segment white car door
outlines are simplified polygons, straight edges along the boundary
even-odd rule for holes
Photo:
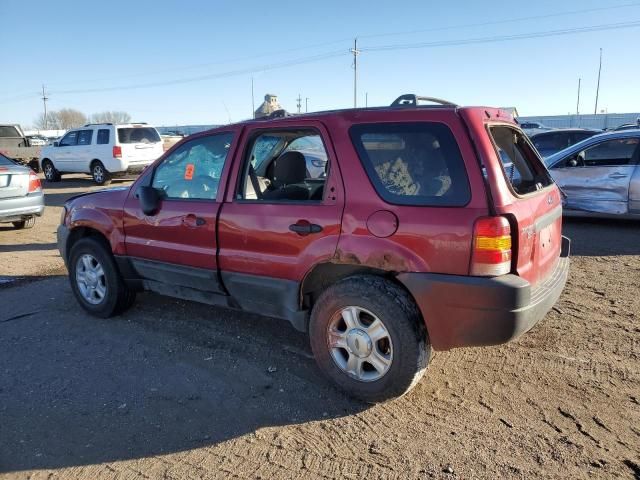
[[[551,170],[553,178],[567,196],[565,208],[571,210],[612,214],[627,214],[629,210],[629,186],[635,167],[635,160],[640,138],[634,137],[626,137],[617,139],[606,140],[568,157],[557,163]]]
[[[72,172],[73,170],[72,159],[77,142],[78,135],[78,131],[70,131],[58,142],[58,146],[54,148],[53,157],[52,159],[55,167],[58,171],[65,172]]]
[[[84,129],[79,131],[77,144],[75,148],[73,160],[75,171],[88,173],[90,170],[90,162],[95,156],[92,150],[92,143],[94,143],[93,134],[93,129]]]

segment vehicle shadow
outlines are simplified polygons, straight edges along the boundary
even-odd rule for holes
[[[70,198],[85,193],[94,192],[110,188],[128,186],[132,180],[131,178],[116,179],[108,186],[96,186],[91,179],[87,177],[86,179],[74,177],[68,179],[64,179],[60,182],[44,184],[45,202],[45,206],[61,207]]]
[[[589,256],[640,255],[640,221],[590,218],[565,218],[563,220],[563,234],[571,239],[571,255]]]
[[[41,251],[57,249],[57,243],[29,243],[27,244],[0,244],[0,253],[7,252],[37,251]],[[0,231],[3,231],[4,229],[0,227]]]
[[[368,406],[348,398],[323,378],[311,357],[307,338],[278,320],[145,294],[140,295],[137,304],[123,316],[105,320],[91,317],[80,310],[63,276],[0,289],[3,303],[10,306],[0,313],[0,363],[3,372],[0,388],[0,472],[58,468],[148,457],[210,446],[249,434],[266,427],[292,425],[355,414]]]

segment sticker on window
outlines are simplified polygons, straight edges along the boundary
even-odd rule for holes
[[[190,163],[186,165],[184,177],[185,180],[192,180],[194,173],[195,168],[194,164]]]

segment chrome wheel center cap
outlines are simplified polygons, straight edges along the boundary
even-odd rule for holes
[[[87,272],[86,276],[87,278],[87,282],[88,286],[90,286],[95,287],[97,284],[97,277],[95,273],[93,272]]]
[[[356,328],[349,331],[347,335],[347,345],[350,352],[360,358],[368,357],[372,353],[373,345],[371,339],[365,331]]]

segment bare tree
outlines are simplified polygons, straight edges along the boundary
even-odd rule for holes
[[[55,112],[58,122],[59,128],[66,130],[84,125],[88,122],[87,116],[83,113],[77,110],[73,109],[62,109]]]
[[[45,120],[44,113],[39,114],[34,123],[34,128],[41,130],[52,129],[50,130],[60,129],[58,116],[56,111],[52,111],[47,114],[46,122]]]
[[[131,120],[131,116],[127,112],[121,111],[103,111],[105,112],[96,113],[90,116],[93,123],[109,123],[118,124],[129,123]]]

